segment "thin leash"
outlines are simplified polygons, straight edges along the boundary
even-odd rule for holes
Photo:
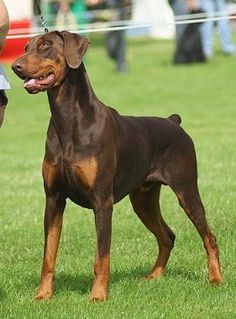
[[[38,0],[34,0],[36,8],[38,12],[39,17],[41,20],[42,27],[43,27],[45,32],[49,32],[48,28],[46,27],[46,23],[43,16],[40,6],[38,2]]]

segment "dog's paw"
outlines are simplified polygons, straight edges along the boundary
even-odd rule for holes
[[[147,275],[145,277],[146,280],[153,280],[151,279],[162,277],[164,275],[164,271],[163,267],[158,267],[154,269]]]
[[[95,301],[93,302],[100,301],[106,301],[108,298],[108,294],[106,289],[102,287],[94,287],[91,292],[89,299],[91,301]]]
[[[217,277],[215,277],[209,278],[209,283],[216,286],[220,285],[223,281],[221,276]]]
[[[51,299],[52,295],[52,292],[51,291],[47,291],[39,290],[33,299],[36,301],[44,300],[48,300]]]

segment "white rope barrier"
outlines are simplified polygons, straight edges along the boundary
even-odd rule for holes
[[[173,22],[165,22],[161,21],[147,22],[133,24],[131,20],[123,20],[107,22],[100,22],[85,24],[79,24],[72,26],[57,26],[56,29],[59,30],[67,30],[76,33],[88,33],[103,32],[125,30],[130,30],[135,29],[146,28],[154,26],[161,26],[159,27],[174,25],[188,24],[201,23],[209,21],[218,21],[226,19],[236,19],[236,11],[222,11],[220,12],[214,12],[210,14],[204,13],[192,14],[186,15],[176,16]],[[18,39],[32,37],[44,33],[41,26],[34,28],[23,28],[19,29],[11,30],[6,39]],[[55,26],[51,27],[48,27],[48,30],[51,31],[55,30]]]

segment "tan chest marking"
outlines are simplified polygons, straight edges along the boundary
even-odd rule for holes
[[[98,164],[95,158],[93,157],[91,157],[81,161],[74,164],[75,170],[75,172],[79,177],[85,185],[91,188],[94,186],[98,170]]]

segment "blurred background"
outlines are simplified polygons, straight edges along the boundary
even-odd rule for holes
[[[166,39],[170,39],[174,37],[175,29],[173,23],[174,19],[172,11],[167,0],[130,0],[122,1],[123,13],[118,13],[119,9],[115,3],[117,1],[107,0],[66,0],[62,1],[46,0],[37,0],[41,8],[47,27],[51,30],[55,29],[80,30],[91,28],[91,23],[93,28],[101,26],[107,27],[107,22],[116,22],[124,19],[126,23],[138,24],[141,23],[150,23],[158,21],[162,24],[170,23],[169,25],[157,26],[153,25],[131,30],[126,33],[130,36],[145,36]],[[1,61],[8,61],[13,59],[21,53],[25,44],[28,40],[27,35],[25,38],[17,37],[18,35],[42,32],[41,23],[34,0],[24,0],[20,1],[8,0],[4,0],[8,9],[10,18],[10,26],[9,35],[13,39],[7,39],[3,52],[0,58]]]
[[[61,0],[57,1],[51,0],[37,0],[49,31],[57,29],[65,29],[69,31],[78,31],[89,30],[93,33],[95,28],[97,30],[116,26],[131,26],[125,32],[125,37],[150,37],[156,39],[173,39],[175,35],[174,15],[171,5],[172,0],[125,0],[121,1],[111,0]],[[0,61],[5,62],[11,61],[17,56],[22,53],[24,46],[28,39],[27,35],[43,32],[41,21],[36,5],[36,0],[23,0],[19,1],[9,0],[4,0],[8,9],[10,18],[10,28],[3,52],[0,57]],[[236,11],[236,0],[226,1],[231,18],[235,17]],[[233,18],[230,22],[233,31],[235,28],[235,21]]]
[[[160,39],[172,39],[175,35],[174,18],[172,10],[169,4],[168,0],[131,0],[123,1],[124,13],[121,18],[117,12],[118,9],[111,3],[116,1],[108,0],[62,0],[58,1],[50,0],[37,0],[42,10],[47,27],[52,30],[55,29],[80,30],[90,28],[92,23],[93,27],[104,26],[104,22],[114,23],[121,20],[125,20],[126,24],[151,24],[157,22],[159,23],[155,25],[144,26],[141,28],[127,30],[126,35],[131,36],[145,36]],[[41,23],[34,0],[23,0],[19,1],[9,0],[4,0],[8,9],[11,23],[9,34],[12,38],[7,40],[5,46],[4,50],[0,58],[1,61],[12,60],[21,53],[28,38],[13,38],[14,35],[42,32]],[[227,5],[232,15],[236,12],[236,1],[228,1]]]

